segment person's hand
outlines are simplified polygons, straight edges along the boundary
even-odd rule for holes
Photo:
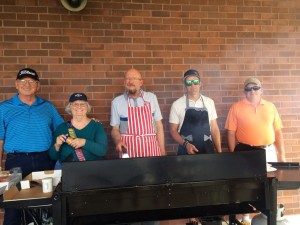
[[[127,151],[127,146],[122,142],[124,141],[119,141],[116,145],[116,150],[119,152],[123,153],[123,149],[126,149],[126,153]]]
[[[72,140],[69,144],[71,146],[76,149],[80,148],[84,146],[86,142],[86,139],[80,138],[76,138]]]
[[[190,218],[189,221],[190,219],[190,223],[199,223],[199,219],[195,218]]]
[[[59,150],[61,146],[65,141],[68,135],[66,134],[67,135],[61,134],[63,135],[59,135],[56,139],[55,147],[56,151],[60,151]]]
[[[68,136],[66,133],[66,135],[62,134],[63,135],[59,135],[56,139],[56,144],[58,145],[62,145],[65,141]]]
[[[190,154],[196,154],[198,151],[198,149],[192,144],[188,142],[186,146],[187,153]]]

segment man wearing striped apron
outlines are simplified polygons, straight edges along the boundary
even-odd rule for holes
[[[125,92],[113,100],[111,110],[111,117],[110,124],[112,128],[111,134],[117,150],[122,158],[123,151],[126,151],[129,157],[148,157],[165,155],[164,138],[164,133],[161,113],[156,96],[152,93],[143,91],[141,88],[143,81],[142,77],[139,71],[135,69],[131,69],[126,72],[124,80]],[[149,222],[143,222],[140,224],[155,225],[159,224],[158,221],[153,221]]]

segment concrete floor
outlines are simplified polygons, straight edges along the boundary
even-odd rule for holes
[[[289,222],[286,224],[291,225],[299,225],[300,223],[300,215],[287,215],[286,217],[285,215],[285,219]]]
[[[300,223],[300,215],[285,215],[285,220],[279,223],[276,224],[278,225],[299,225]],[[179,219],[181,220],[176,220],[162,221],[161,220],[160,225],[187,225],[185,224],[189,221],[186,219]],[[223,221],[222,225],[228,225],[228,223],[224,222]]]

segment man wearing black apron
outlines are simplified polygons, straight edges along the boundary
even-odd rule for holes
[[[201,87],[200,76],[197,70],[189,70],[184,73],[184,77],[183,79],[186,91],[185,95],[175,101],[172,105],[169,118],[170,128],[170,133],[173,139],[179,144],[178,151],[178,155],[194,154],[215,153],[215,148],[217,152],[221,152],[221,141],[219,128],[216,120],[217,116],[213,100],[200,94]],[[190,222],[197,224],[198,220],[195,218],[191,218]]]
[[[179,144],[178,151],[178,155],[210,153],[215,153],[215,148],[217,152],[221,152],[220,131],[216,120],[217,116],[213,100],[200,94],[201,87],[200,76],[197,70],[189,70],[185,72],[183,81],[184,81],[186,91],[185,95],[175,101],[172,105],[169,120],[171,137]]]

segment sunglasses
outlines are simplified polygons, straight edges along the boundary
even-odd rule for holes
[[[198,79],[194,80],[186,80],[185,83],[186,86],[191,86],[192,84],[197,85],[201,84],[200,83],[200,80]]]
[[[252,87],[246,87],[245,86],[244,91],[249,92],[253,90],[253,91],[257,91],[261,89],[261,87],[259,86],[254,86]]]

